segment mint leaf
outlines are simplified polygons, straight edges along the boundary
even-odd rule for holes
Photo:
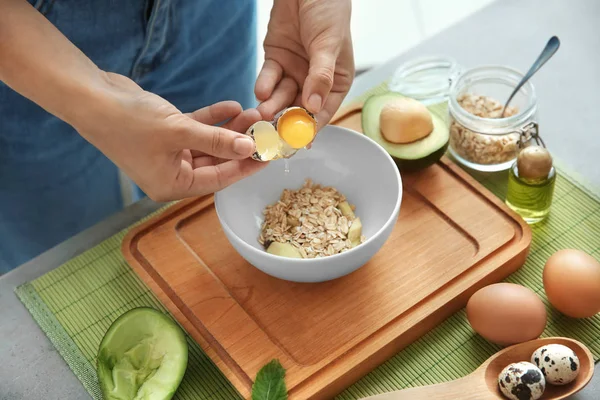
[[[278,360],[274,359],[262,367],[257,374],[256,379],[252,387],[252,400],[287,400],[288,396],[284,378],[285,376],[285,370]]]

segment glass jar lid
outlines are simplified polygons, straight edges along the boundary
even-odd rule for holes
[[[396,69],[388,86],[389,91],[393,91],[418,100],[427,105],[434,104],[447,101],[449,94],[452,81],[460,75],[462,68],[453,58],[441,56],[429,56],[416,58],[405,63]]]

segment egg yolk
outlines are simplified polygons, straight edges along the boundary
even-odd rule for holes
[[[278,122],[278,130],[281,137],[289,146],[295,149],[299,149],[308,145],[314,138],[316,131],[314,120],[305,112],[301,110],[292,110],[281,116]]]
[[[270,123],[266,122],[260,122],[255,125],[253,134],[257,152],[262,160],[267,161],[271,160],[279,154],[281,144],[278,133]]]

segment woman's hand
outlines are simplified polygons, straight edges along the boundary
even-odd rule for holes
[[[266,163],[257,162],[249,158],[254,151],[254,141],[240,133],[262,117],[256,109],[242,110],[241,105],[233,101],[220,102],[185,115],[167,101],[156,95],[143,90],[135,83],[122,75],[106,74],[107,87],[99,92],[99,104],[89,109],[70,122],[80,134],[100,150],[125,172],[154,201],[167,201],[216,192],[264,167]],[[229,120],[221,128],[214,124]]]
[[[350,28],[351,0],[274,0],[271,16],[266,37],[264,43],[265,61],[257,79],[255,87],[255,94],[258,100],[262,101],[258,108],[264,119],[271,119],[277,111],[291,105],[300,105],[315,113],[319,124],[319,129],[328,123],[343,101],[351,86],[355,72],[354,60]]]
[[[83,137],[94,145],[136,182],[149,197],[157,201],[168,201],[215,192],[257,171],[267,165],[249,158],[254,150],[254,143],[242,133],[253,123],[261,119],[260,113],[253,108],[242,112],[240,105],[234,102],[222,102],[184,115],[171,104],[157,95],[147,92],[125,76],[103,72],[28,2],[21,0],[0,0],[0,80],[22,95],[75,128]],[[230,118],[222,128],[213,125]]]

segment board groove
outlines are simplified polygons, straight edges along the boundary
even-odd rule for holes
[[[222,362],[235,372],[238,377],[243,380],[246,385],[252,385],[252,380],[227,353],[204,325],[193,313],[189,308],[177,294],[175,290],[164,280],[138,250],[136,246],[141,236],[153,227],[151,225],[145,228],[141,225],[139,235],[133,236],[124,252],[137,260],[144,271],[151,280],[156,283],[172,303],[194,327],[212,349],[216,351]],[[185,215],[191,209],[199,204],[203,210],[212,203],[213,196],[209,195],[193,200],[187,200],[180,203],[165,211],[163,215],[170,218],[161,221],[165,224],[169,219],[176,218],[181,215]],[[184,244],[185,242],[177,234],[176,235]],[[162,223],[158,222],[153,226],[158,226]],[[176,224],[178,227],[184,219]],[[182,325],[188,330],[190,329],[183,324]],[[203,263],[200,258],[199,262]],[[148,278],[144,279],[148,282]],[[167,305],[167,308],[172,308]],[[161,298],[165,296],[158,296]]]
[[[479,244],[475,238],[466,231],[459,225],[455,223],[452,219],[439,208],[431,202],[424,196],[418,192],[404,186],[403,190],[404,192],[419,198],[423,202],[425,203],[441,217],[449,224],[458,232],[459,232],[473,244],[474,250],[474,255],[478,253],[479,249]]]

